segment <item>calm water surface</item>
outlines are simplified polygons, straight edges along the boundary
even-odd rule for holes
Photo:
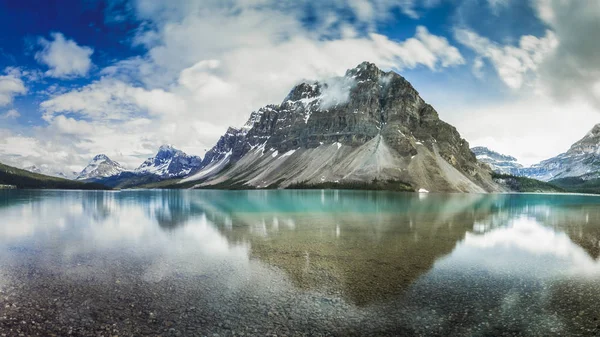
[[[600,335],[600,197],[564,195],[425,195],[379,192],[331,191],[130,191],[114,192],[0,191],[0,336],[64,335],[261,336],[269,335],[404,336],[501,336]]]

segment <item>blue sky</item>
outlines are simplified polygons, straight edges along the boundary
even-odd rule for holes
[[[102,152],[129,167],[135,167],[165,142],[202,157],[229,125],[242,125],[253,109],[281,101],[294,84],[306,79],[322,80],[339,74],[365,60],[405,76],[429,103],[473,145],[484,145],[515,156],[525,163],[533,163],[564,151],[597,123],[600,98],[600,48],[587,41],[599,32],[600,8],[596,0],[366,0],[294,1],[256,0],[25,0],[0,2],[0,161],[16,166],[45,165],[53,170],[78,171],[95,155]]]

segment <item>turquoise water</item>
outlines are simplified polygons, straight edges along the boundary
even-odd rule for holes
[[[196,336],[332,335],[341,336],[385,335],[496,336],[599,335],[600,327],[600,197],[573,195],[509,195],[419,194],[353,191],[158,191],[85,192],[0,190],[0,335],[129,335]]]

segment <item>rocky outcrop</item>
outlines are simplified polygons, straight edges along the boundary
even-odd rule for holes
[[[365,62],[346,72],[345,76],[324,82],[302,83],[293,88],[281,104],[266,106],[253,113],[244,127],[237,129],[231,128],[207,154],[199,170],[182,181],[182,183],[199,187],[222,186],[257,187],[286,187],[293,184],[305,184],[363,182],[378,180],[407,183],[416,190],[475,192],[493,191],[500,189],[491,179],[489,169],[478,163],[469,146],[454,127],[440,120],[435,109],[424,101],[408,81],[394,72],[384,72],[373,64]]]

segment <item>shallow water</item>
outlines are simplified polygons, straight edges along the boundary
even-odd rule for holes
[[[155,191],[88,192],[0,190],[0,335],[160,335],[164,336],[293,335],[319,336],[386,335],[493,336],[599,335],[600,331],[600,197],[576,195],[455,195],[349,191]]]

